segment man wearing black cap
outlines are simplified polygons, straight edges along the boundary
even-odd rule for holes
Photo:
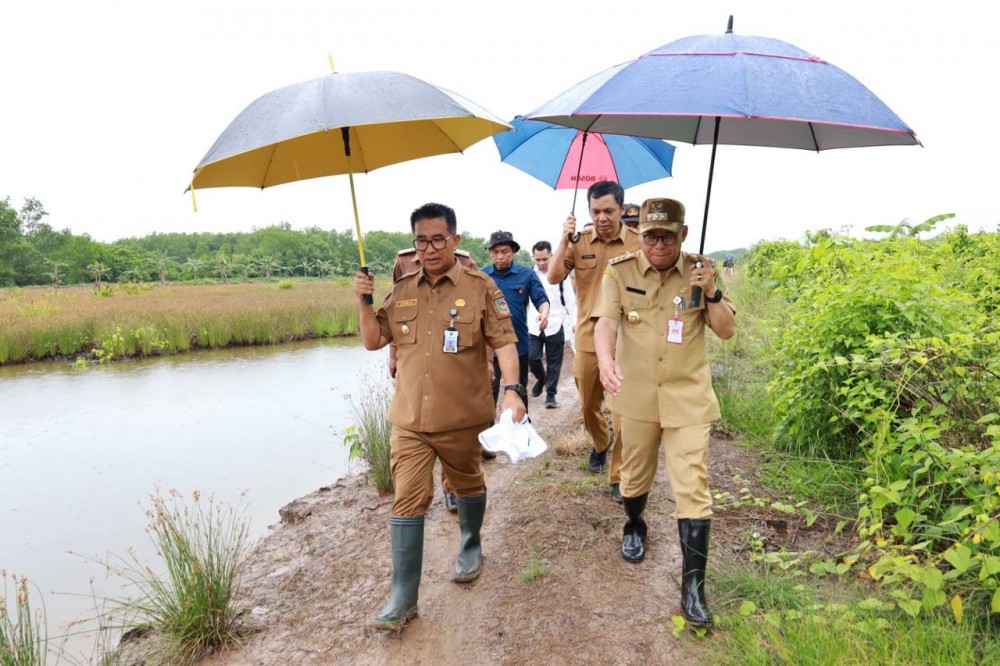
[[[497,230],[492,233],[486,248],[489,252],[493,263],[482,271],[492,278],[498,287],[502,290],[509,309],[517,338],[516,346],[519,362],[519,384],[526,385],[528,380],[530,339],[527,320],[527,311],[529,299],[539,312],[539,329],[545,331],[550,306],[545,290],[536,274],[532,268],[514,263],[514,255],[520,250],[520,245],[514,240],[511,232]],[[492,389],[495,405],[499,392],[500,368],[495,367]],[[527,406],[527,394],[522,395]]]
[[[637,230],[639,222],[640,210],[639,204],[629,203],[626,206],[621,219],[622,223],[626,226]]]

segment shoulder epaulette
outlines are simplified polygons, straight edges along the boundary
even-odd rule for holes
[[[412,248],[403,249],[398,251],[397,256],[407,255],[408,254],[416,252],[416,248],[410,247]]]
[[[637,235],[639,234],[639,233],[638,229],[634,227],[627,225],[622,225],[629,231],[625,233],[631,232]]]
[[[608,265],[614,265],[633,259],[637,257],[638,253],[634,252],[630,252],[611,259],[608,261]]]
[[[481,271],[467,266],[462,266],[464,273],[475,276],[481,279],[489,279],[487,275]]]
[[[471,256],[468,251],[465,251],[460,249],[456,249],[454,252],[457,256],[471,257]]]
[[[401,275],[396,281],[397,282],[401,281],[404,279],[409,278],[416,275],[420,273],[420,269],[419,267],[415,269]]]

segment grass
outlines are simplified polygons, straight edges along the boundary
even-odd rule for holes
[[[334,281],[283,281],[279,283],[150,286],[111,289],[100,295],[91,287],[0,289],[0,364],[86,354],[103,361],[127,357],[185,352],[194,348],[219,348],[231,345],[275,344],[296,339],[356,335],[358,331],[358,309],[352,286]],[[380,285],[383,293],[388,285]]]
[[[3,582],[3,595],[0,599],[0,666],[37,666],[45,663],[48,643],[44,613],[40,610],[32,611],[30,603],[29,585],[27,579],[0,570],[0,578]],[[8,585],[13,588],[13,596]]]
[[[521,573],[521,580],[526,583],[529,583],[551,574],[553,571],[552,567],[547,564],[542,560],[537,548],[532,548],[527,569]]]
[[[134,554],[107,563],[112,572],[123,577],[138,594],[132,597],[112,601],[108,618],[102,618],[103,623],[121,629],[148,634],[141,663],[158,664],[190,664],[212,650],[235,640],[239,634],[236,623],[238,612],[235,602],[248,550],[248,526],[239,507],[226,509],[210,498],[204,503],[196,492],[189,504],[173,491],[167,498],[157,495],[152,496],[152,508],[147,512],[150,519],[148,530],[161,560],[163,575],[138,560]],[[106,663],[121,660],[121,653],[105,657]]]
[[[369,365],[362,373],[362,380],[359,384],[365,388],[357,398],[349,397],[355,417],[356,425],[349,428],[344,441],[350,446],[350,458],[363,460],[368,470],[369,478],[380,496],[393,492],[393,483],[390,466],[391,444],[391,425],[386,417],[393,394],[393,385],[384,364]]]

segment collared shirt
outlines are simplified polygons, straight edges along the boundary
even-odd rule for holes
[[[495,414],[485,356],[485,345],[496,349],[516,342],[509,309],[500,290],[483,272],[464,267],[457,262],[433,286],[422,269],[403,276],[395,284],[376,314],[382,335],[396,344],[398,351],[397,384],[388,412],[388,420],[398,427],[420,432],[443,432],[489,422]],[[445,329],[453,324],[458,333],[457,353],[443,352]]]
[[[395,282],[403,275],[418,270],[420,266],[419,257],[414,247],[398,251],[394,264],[392,275],[392,281]],[[478,270],[478,266],[475,261],[468,252],[456,249],[454,254],[457,261],[463,266]]]
[[[582,231],[578,243],[569,245],[563,259],[566,271],[576,271],[576,292],[578,300],[577,325],[575,333],[577,350],[585,352],[595,352],[593,336],[594,323],[591,319],[591,315],[601,289],[601,279],[608,261],[629,252],[639,252],[641,248],[640,236],[636,230],[622,224],[619,234],[608,242],[603,241],[597,234],[596,226]]]
[[[512,264],[510,268],[504,271],[497,271],[493,264],[482,270],[493,279],[496,284],[503,292],[509,306],[517,338],[517,355],[524,355],[528,353],[530,343],[527,320],[527,307],[530,300],[537,308],[549,301],[544,288],[533,269],[522,265]]]
[[[708,319],[704,297],[697,309],[690,306],[690,271],[696,260],[693,255],[681,254],[676,264],[662,276],[648,261],[641,251],[622,260],[610,263],[603,278],[600,297],[592,313],[594,317],[608,317],[618,322],[616,359],[621,368],[623,379],[619,396],[609,397],[611,410],[631,419],[658,423],[663,427],[675,428],[711,422],[721,416],[712,381],[705,345],[705,330]],[[682,343],[667,342],[668,320],[676,317],[683,321]],[[674,306],[675,296],[684,299],[683,307]],[[725,303],[732,307],[728,298],[724,298]]]
[[[571,326],[575,323],[577,303],[571,280],[567,278],[561,283],[562,293],[560,293],[560,284],[549,284],[546,274],[541,273],[536,266],[534,270],[546,292],[550,306],[545,333],[547,335],[556,335],[565,324]],[[533,336],[540,336],[538,311],[534,304],[529,304],[527,315],[527,319],[529,334]]]

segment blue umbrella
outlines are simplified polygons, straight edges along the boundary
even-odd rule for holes
[[[675,147],[661,140],[621,135],[604,135],[540,121],[527,120],[519,116],[511,120],[512,129],[493,136],[502,161],[519,169],[556,189],[575,189],[572,210],[575,215],[576,196],[580,185],[605,180],[615,181],[625,188],[670,176]]]
[[[837,148],[891,145],[920,145],[913,130],[861,83],[837,67],[790,44],[772,38],[734,35],[730,16],[726,34],[685,37],[587,79],[526,116],[586,131],[659,138],[713,146],[710,166],[700,250],[704,248],[717,144],[726,144],[823,150]]]

